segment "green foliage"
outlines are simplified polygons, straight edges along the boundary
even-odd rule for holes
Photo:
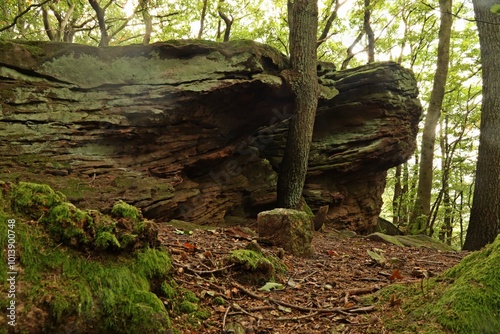
[[[496,14],[499,14],[500,16],[500,4],[495,4],[497,5],[493,5],[490,10],[492,10],[490,11]]]

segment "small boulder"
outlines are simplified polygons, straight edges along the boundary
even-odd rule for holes
[[[312,234],[311,227],[312,221],[312,217],[305,212],[291,209],[278,208],[273,210],[262,212],[258,214],[257,219],[259,237],[275,246],[281,247],[286,251],[296,256],[309,256],[313,254],[313,250],[311,246]]]

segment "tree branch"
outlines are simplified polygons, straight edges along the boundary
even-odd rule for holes
[[[337,18],[338,10],[346,1],[340,2],[340,0],[335,0],[335,7],[333,11],[327,20],[324,28],[322,32],[322,33],[318,39],[317,46],[318,47],[323,43],[330,37],[334,34],[333,33],[329,35],[329,32],[333,23],[333,21]]]
[[[0,32],[7,30],[14,26],[20,18],[26,14],[33,8],[41,7],[42,6],[53,0],[46,0],[39,4],[34,4],[29,6],[22,12],[15,17],[12,23],[4,27],[0,28]]]

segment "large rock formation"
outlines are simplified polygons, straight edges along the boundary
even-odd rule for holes
[[[159,44],[102,48],[71,44],[36,42],[0,42],[0,179],[45,182],[66,194],[73,202],[85,207],[108,207],[119,198],[142,209],[145,216],[165,221],[175,218],[202,224],[238,222],[274,205],[276,173],[284,148],[292,94],[278,74],[288,65],[288,59],[272,48],[248,41],[221,43],[194,41],[173,41]],[[411,72],[394,63],[379,63],[337,72],[331,64],[319,63],[318,73],[322,88],[304,197],[313,210],[324,204],[330,205],[327,222],[363,233],[377,222],[387,169],[406,161],[414,151],[418,120],[421,112],[415,80]]]

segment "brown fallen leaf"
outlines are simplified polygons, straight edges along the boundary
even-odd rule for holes
[[[401,274],[399,269],[395,269],[392,274],[389,278],[390,281],[393,281],[397,279],[403,279],[403,276]]]

